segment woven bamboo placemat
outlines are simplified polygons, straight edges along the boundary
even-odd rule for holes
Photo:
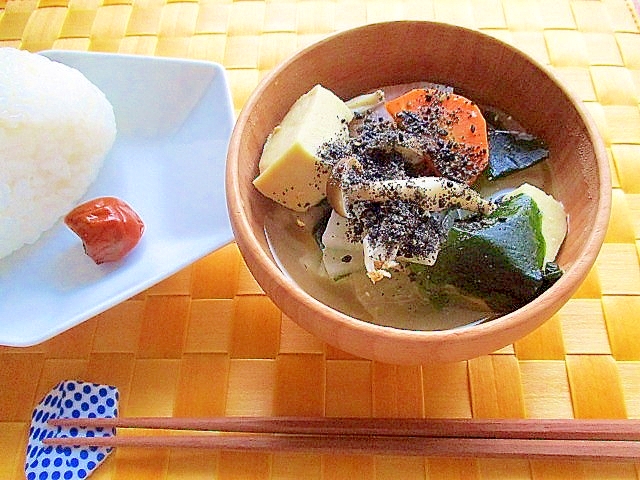
[[[640,418],[640,107],[640,28],[632,3],[621,0],[404,0],[264,1],[198,0],[0,0],[0,44],[35,51],[51,48],[116,52],[201,59],[219,62],[227,68],[235,107],[238,111],[263,75],[293,52],[337,30],[374,22],[398,19],[437,20],[475,28],[515,45],[548,66],[581,97],[601,128],[610,156],[614,185],[611,224],[595,267],[578,292],[556,316],[528,337],[492,355],[436,368],[391,366],[359,359],[330,347],[300,329],[271,303],[250,275],[234,243],[224,247],[137,296],[43,344],[23,349],[0,347],[0,479],[23,479],[24,451],[32,406],[54,385],[63,379],[79,379],[117,385],[122,393],[121,414],[162,416],[277,415],[577,418]],[[115,452],[93,476],[97,479],[421,479],[501,479],[506,478],[639,479],[640,465],[516,460],[434,459],[374,456],[257,454],[125,449]]]

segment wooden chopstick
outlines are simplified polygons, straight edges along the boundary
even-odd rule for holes
[[[300,452],[316,454],[350,454],[449,457],[520,458],[542,460],[636,461],[640,460],[640,443],[635,441],[568,440],[548,440],[435,437],[355,435],[304,435],[282,434],[243,434],[210,433],[201,435],[130,435],[107,437],[50,438],[43,441],[46,445],[70,446],[181,448],[203,448],[230,451],[275,452]]]
[[[43,440],[46,445],[71,446],[186,448],[201,448],[266,452],[288,452],[404,455],[547,459],[565,460],[574,459],[605,461],[640,461],[640,420],[439,419],[395,418],[253,417],[182,418],[174,417],[139,417],[135,418],[102,418],[50,419],[51,426],[130,429],[145,429],[144,434],[125,434],[106,437],[56,437]],[[160,435],[149,435],[148,429],[169,430]],[[200,434],[184,434],[184,430],[207,431]]]
[[[225,417],[203,418],[155,417],[135,417],[131,418],[87,418],[53,419],[48,422],[51,426],[103,428],[132,428],[178,430],[315,435],[351,435],[431,437],[573,440],[640,441],[640,420],[517,419],[432,419],[410,418],[353,418],[317,417]]]

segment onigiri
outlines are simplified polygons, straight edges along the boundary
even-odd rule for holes
[[[7,47],[0,49],[0,259],[27,244],[34,243],[77,203],[95,179],[116,137],[116,122],[112,106],[103,93],[79,71],[38,54]]]

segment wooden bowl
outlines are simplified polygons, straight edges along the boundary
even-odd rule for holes
[[[587,116],[580,102],[543,67],[518,50],[482,33],[450,25],[415,20],[374,24],[338,33],[301,51],[272,71],[252,94],[239,116],[230,141],[227,160],[226,185],[229,211],[236,242],[251,272],[264,291],[283,312],[302,327],[334,347],[358,356],[387,363],[406,364],[458,361],[490,353],[523,337],[551,317],[574,293],[590,270],[602,244],[610,213],[611,182],[606,152],[595,125]],[[568,211],[569,229],[557,261],[566,273],[555,285],[524,307],[484,324],[442,331],[414,331],[374,325],[343,314],[311,297],[279,269],[270,251],[264,231],[264,216],[274,205],[251,185],[258,172],[258,163],[265,140],[297,98],[319,83],[345,99],[384,85],[405,83],[424,80],[452,85],[458,92],[480,103],[495,106],[511,114],[529,131],[544,139],[550,147],[550,166],[555,195]]]

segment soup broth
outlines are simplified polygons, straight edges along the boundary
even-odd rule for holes
[[[476,324],[495,318],[497,314],[480,305],[435,307],[403,272],[395,272],[391,277],[375,284],[367,277],[363,266],[362,271],[336,281],[329,278],[322,264],[322,253],[314,237],[313,229],[323,215],[325,206],[317,206],[302,214],[292,211],[273,203],[273,207],[265,219],[265,232],[273,255],[282,271],[286,274],[311,296],[341,312],[367,322],[404,329],[419,330],[442,330]],[[483,197],[501,195],[526,182],[553,194],[551,174],[546,163],[542,162],[525,170],[491,182],[479,181],[478,186]]]
[[[338,280],[329,277],[323,263],[321,250],[314,234],[315,227],[331,207],[324,202],[303,213],[295,212],[275,203],[265,219],[265,232],[271,251],[281,270],[310,295],[319,301],[349,316],[380,325],[413,330],[440,330],[456,328],[481,323],[499,316],[482,301],[469,297],[462,301],[448,302],[441,305],[426,296],[405,271],[393,272],[391,276],[375,283],[368,277],[364,265],[358,271]],[[489,182],[485,176],[480,176],[474,187],[484,199],[500,197],[526,182],[553,195],[552,177],[547,162],[540,162],[530,167]],[[525,131],[512,117],[496,109],[485,106],[481,109],[488,122],[499,129],[517,131]],[[407,85],[384,87],[386,94],[395,97],[400,92],[407,90]],[[381,109],[377,106],[374,112],[378,116]]]

